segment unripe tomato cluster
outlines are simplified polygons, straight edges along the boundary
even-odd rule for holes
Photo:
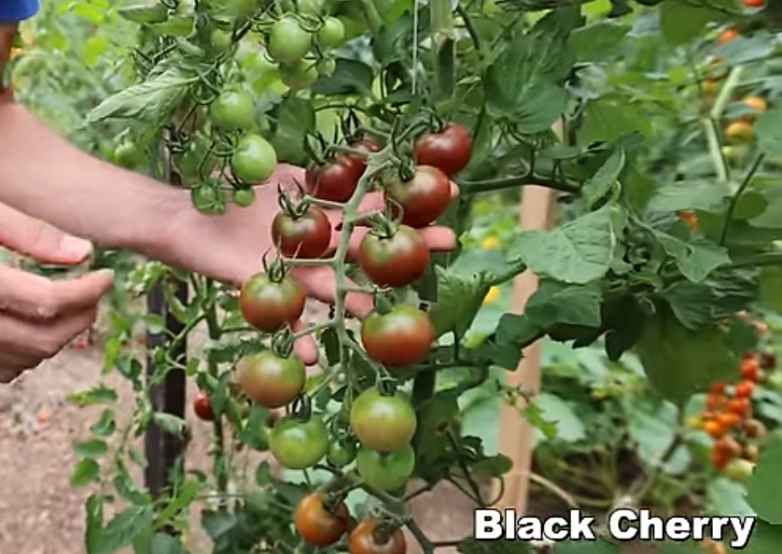
[[[732,385],[721,382],[715,383],[711,388],[706,400],[706,409],[701,418],[703,430],[715,440],[711,454],[711,460],[714,467],[734,479],[744,480],[751,475],[753,464],[757,461],[759,450],[759,442],[767,433],[765,425],[758,419],[753,418],[752,398],[757,385],[764,377],[764,370],[773,367],[774,360],[767,356],[759,357],[755,354],[748,354],[743,358],[740,369],[741,379]]]

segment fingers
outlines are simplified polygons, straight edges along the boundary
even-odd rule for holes
[[[294,347],[295,352],[304,364],[309,366],[317,364],[318,358],[318,351],[317,344],[314,337],[311,335],[306,335],[296,340]],[[294,333],[302,331],[307,326],[299,320],[293,326]]]
[[[56,264],[74,265],[83,262],[92,252],[92,246],[90,242],[67,234],[52,226],[39,220],[30,217],[7,206],[0,204],[0,244],[16,252],[30,256],[41,262]]]
[[[49,322],[38,322],[28,321],[5,314],[0,314],[0,350],[3,354],[0,358],[0,381],[9,382],[25,370],[35,367],[43,360],[54,356],[73,339],[93,325],[96,318],[97,308],[93,306]]]
[[[91,273],[74,280],[55,281],[8,267],[0,267],[0,311],[9,312],[28,319],[42,321],[53,320],[72,312],[95,306],[112,286],[114,273],[110,270],[103,270]]]
[[[335,274],[331,267],[300,267],[293,271],[296,278],[305,288],[309,296],[328,303],[334,303],[336,286]],[[359,318],[364,318],[370,314],[373,309],[373,300],[371,294],[349,293],[346,298],[346,310]],[[356,286],[353,282],[348,280],[347,286]]]

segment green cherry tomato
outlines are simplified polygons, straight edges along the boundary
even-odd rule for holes
[[[253,188],[244,188],[234,191],[234,202],[237,206],[242,207],[248,207],[252,205],[255,201],[255,192]]]
[[[270,448],[276,460],[283,466],[289,469],[304,469],[314,466],[324,457],[329,447],[328,432],[322,420],[318,417],[313,416],[309,420],[305,421],[295,417],[285,417],[277,423],[270,434]]]
[[[251,398],[266,408],[273,409],[283,407],[297,398],[303,389],[306,381],[306,373],[305,366],[296,355],[284,358],[269,350],[247,356],[239,360],[236,367],[238,383],[247,396]]]
[[[248,134],[240,140],[231,159],[231,165],[235,176],[243,181],[251,183],[258,183],[266,181],[274,172],[277,166],[277,156],[274,147],[260,135],[254,134]]]
[[[334,17],[328,17],[325,20],[323,25],[318,33],[318,39],[321,45],[326,48],[338,48],[344,43],[345,37],[345,28],[342,22],[338,19]]]
[[[401,488],[413,474],[415,467],[415,454],[413,448],[408,445],[396,451],[388,453],[383,453],[367,448],[361,448],[357,456],[357,466],[359,474],[366,484],[384,491],[391,491]]]
[[[144,158],[143,150],[139,148],[136,142],[130,139],[125,139],[115,148],[114,156],[117,164],[128,169],[133,169],[142,163]]]
[[[374,387],[365,391],[353,402],[350,419],[351,427],[363,446],[383,452],[395,451],[409,444],[415,433],[417,425],[417,420],[415,412],[408,399],[403,394],[384,395],[378,388]]]
[[[280,66],[280,75],[284,84],[294,91],[300,90],[308,87],[315,83],[319,76],[318,65],[311,61],[303,59],[293,64]]]
[[[269,53],[273,59],[281,63],[292,64],[301,60],[310,50],[312,43],[312,39],[310,33],[301,27],[297,20],[291,17],[285,17],[273,25],[269,36],[268,47]]]
[[[238,18],[245,18],[254,14],[258,8],[258,0],[227,0],[225,3],[225,13],[226,13]]]
[[[331,443],[327,455],[328,463],[337,468],[341,468],[346,466],[353,462],[356,456],[356,446],[354,442],[349,440],[338,440]]]
[[[212,104],[210,108],[210,116],[212,120],[217,126],[227,130],[250,129],[255,125],[255,106],[253,98],[246,92],[239,90],[228,90],[222,92]]]
[[[319,75],[324,76],[331,76],[335,73],[337,64],[335,59],[329,58],[323,58],[317,65],[317,71]]]
[[[210,44],[213,49],[217,51],[223,51],[228,49],[232,44],[232,34],[229,32],[215,27],[210,34]]]
[[[175,154],[174,161],[181,176],[185,178],[194,178],[199,176],[199,170],[202,162],[208,151],[208,145],[205,139],[201,138],[196,138],[187,144],[183,152]],[[208,161],[204,168],[204,174],[208,176],[212,170]]]
[[[207,214],[222,214],[225,210],[225,200],[223,192],[214,184],[205,184],[191,189],[191,199],[194,206],[200,211]]]

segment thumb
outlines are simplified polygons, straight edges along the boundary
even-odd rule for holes
[[[13,209],[0,203],[0,244],[16,252],[30,256],[40,262],[53,264],[74,265],[83,262],[93,251],[91,243],[85,240],[69,235],[50,225]]]

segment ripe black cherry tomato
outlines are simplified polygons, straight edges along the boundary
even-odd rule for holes
[[[306,171],[306,182],[309,192],[318,198],[335,202],[345,202],[351,198],[364,171],[364,166],[354,157],[343,155],[338,155],[332,160],[321,166],[313,166]]]
[[[261,331],[272,332],[277,330],[287,323],[291,324],[298,320],[304,310],[305,300],[305,293],[302,287],[290,276],[286,276],[279,282],[272,281],[266,273],[259,273],[249,279],[242,287],[240,298],[241,310],[246,321]]]
[[[209,397],[204,391],[198,391],[193,400],[193,410],[199,418],[205,421],[214,421],[214,414]]]
[[[385,237],[372,232],[368,233],[361,242],[359,254],[359,263],[361,267],[374,283],[384,287],[399,287],[407,285],[421,278],[429,265],[431,257],[428,247],[423,239],[415,229],[402,224],[391,236]]]
[[[365,137],[355,142],[351,143],[351,148],[366,153],[367,155],[381,151],[381,146],[371,138]],[[365,157],[357,155],[350,155],[350,158],[354,160],[361,168],[361,175],[366,170],[367,162]]]
[[[423,165],[429,165],[437,167],[443,171],[449,176],[453,176],[466,167],[470,160],[472,152],[472,139],[468,130],[462,125],[455,123],[451,123],[442,131],[438,133],[426,133],[416,141],[415,150],[416,163]]]
[[[306,382],[306,370],[304,365],[297,356],[281,357],[269,350],[243,357],[237,364],[237,380],[245,394],[266,408],[273,409],[283,407],[297,398],[301,392]]]
[[[311,545],[324,547],[336,543],[347,531],[350,521],[350,515],[344,503],[340,503],[330,512],[324,505],[324,496],[320,493],[313,493],[304,497],[299,503],[295,511],[294,518],[295,527],[302,538]]]
[[[328,248],[331,240],[332,228],[327,216],[323,210],[316,206],[310,205],[303,214],[292,214],[281,211],[275,217],[272,224],[272,235],[274,243],[285,256],[303,258],[317,258],[324,254]]]
[[[428,314],[412,306],[406,305],[401,305],[393,308],[391,312],[383,315],[376,313],[369,316],[362,324],[362,341],[367,352],[372,359],[388,366],[393,367],[412,365],[424,361],[431,350],[431,346],[436,337],[435,329]]]
[[[404,533],[398,528],[389,533],[378,532],[378,522],[373,519],[366,519],[361,521],[351,533],[349,537],[349,550],[351,554],[406,554],[407,547]]]
[[[447,208],[451,199],[451,189],[450,180],[444,172],[433,166],[421,165],[416,168],[414,177],[409,181],[394,180],[387,188],[387,195],[401,205],[404,211],[402,221],[406,225],[417,228],[427,226],[441,216]]]
[[[381,452],[389,452],[396,451],[408,445],[412,439],[417,427],[417,418],[414,410],[408,399],[402,394],[385,395],[377,388],[369,388],[356,398],[351,409],[350,420],[351,428],[363,446]]]

